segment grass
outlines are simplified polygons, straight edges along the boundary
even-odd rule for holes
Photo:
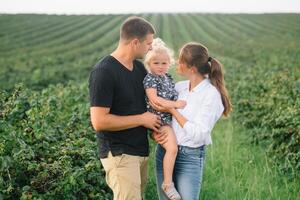
[[[295,200],[300,199],[300,180],[290,180],[278,171],[277,167],[272,163],[266,154],[263,147],[251,143],[249,135],[249,130],[245,130],[230,118],[224,119],[218,122],[213,132],[213,144],[207,147],[204,176],[201,193],[201,200],[253,200]],[[158,199],[156,192],[154,154],[155,146],[154,142],[151,142],[151,155],[149,169],[149,178],[145,196],[145,200],[154,200]]]

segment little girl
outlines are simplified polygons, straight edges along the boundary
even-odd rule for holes
[[[165,44],[161,39],[157,38],[153,40],[152,49],[147,54],[144,61],[147,68],[149,72],[144,79],[143,83],[146,91],[146,95],[147,107],[148,111],[156,114],[160,116],[162,124],[159,132],[166,132],[168,136],[166,143],[162,145],[166,151],[165,155],[163,159],[163,168],[164,180],[162,185],[162,189],[165,193],[169,199],[179,200],[181,198],[174,185],[172,178],[173,171],[178,149],[176,137],[170,125],[172,120],[172,117],[170,113],[160,112],[155,110],[151,107],[150,102],[153,102],[169,108],[185,108],[186,102],[181,100],[177,102],[178,95],[177,91],[174,89],[175,85],[171,76],[167,72],[170,66],[174,61],[173,57],[173,53]]]

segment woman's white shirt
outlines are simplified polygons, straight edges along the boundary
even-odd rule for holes
[[[179,124],[173,116],[172,123],[172,127],[175,133],[177,139],[178,145],[186,146],[191,147],[199,147],[203,145],[207,145],[212,143],[211,132],[215,124],[222,115],[224,108],[219,91],[211,84],[209,79],[205,79],[190,91],[189,90],[189,80],[176,83],[175,88],[179,94],[178,100],[185,100],[187,103],[186,107],[182,109],[177,109],[188,121],[185,123],[183,129]]]

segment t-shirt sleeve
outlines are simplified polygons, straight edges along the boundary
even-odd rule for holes
[[[113,98],[114,86],[113,78],[109,72],[109,71],[104,69],[98,68],[99,69],[95,69],[90,73],[89,82],[90,103],[91,108],[92,107],[111,107],[112,105]]]
[[[149,73],[145,76],[143,83],[144,87],[144,89],[153,88],[157,89],[158,86],[158,82],[157,77]]]

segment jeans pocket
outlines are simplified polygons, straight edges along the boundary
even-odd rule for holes
[[[203,150],[199,148],[185,148],[183,152],[185,156],[189,157],[187,158],[196,159],[201,159],[203,156],[203,152],[202,152]]]

